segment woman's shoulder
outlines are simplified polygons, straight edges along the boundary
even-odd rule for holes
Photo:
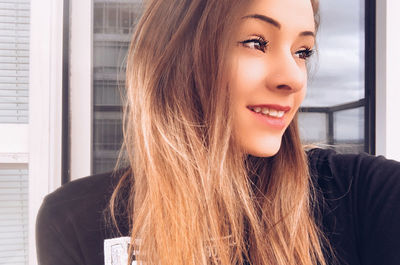
[[[122,171],[117,171],[93,175],[72,181],[64,185],[53,192],[46,196],[38,213],[36,224],[37,249],[39,264],[101,264],[103,261],[102,251],[104,239],[110,236],[113,232],[106,219],[105,210],[107,209],[111,195],[115,186],[122,174]]]
[[[313,173],[325,175],[331,175],[347,173],[353,176],[357,176],[361,174],[364,176],[371,176],[383,173],[391,175],[399,175],[400,162],[394,160],[388,159],[383,156],[376,156],[365,153],[351,154],[347,154],[339,153],[334,150],[330,149],[315,148],[307,151],[309,166]]]
[[[359,154],[341,154],[329,149],[312,149],[307,152],[309,162],[310,172],[316,190],[318,210],[316,215],[322,217],[323,229],[339,256],[348,261],[361,257],[361,264],[396,264],[392,261],[399,261],[400,231],[399,225],[400,219],[400,163],[396,161],[387,159],[382,156],[373,156],[365,153]]]
[[[74,206],[71,208],[77,208],[84,206],[85,201],[92,200],[98,200],[99,198],[106,197],[112,192],[113,176],[114,176],[113,172],[107,172],[105,173],[97,174],[89,176],[74,180],[63,185],[51,193],[46,196],[43,202],[43,206],[48,208],[61,209],[65,211],[66,207]]]
[[[122,175],[127,169],[119,169],[121,170],[112,171],[93,175],[74,180],[63,185],[45,197],[38,215],[51,214],[72,215],[81,213],[86,214],[94,211],[100,211],[106,208],[115,187]]]
[[[342,154],[330,149],[325,149],[315,148],[307,152],[311,177],[324,189],[329,187],[341,193],[353,190],[357,192],[357,195],[368,195],[376,189],[380,194],[384,195],[386,191],[395,190],[400,192],[400,162],[388,159],[382,156],[375,156],[364,153],[356,154]],[[388,186],[389,182],[392,185]]]

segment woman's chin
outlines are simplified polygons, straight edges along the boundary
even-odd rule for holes
[[[271,141],[271,138],[269,141],[263,142],[261,141],[257,143],[252,144],[252,145],[248,144],[245,146],[243,146],[246,151],[247,154],[252,156],[259,157],[271,157],[277,154],[281,146],[281,139],[275,141]]]

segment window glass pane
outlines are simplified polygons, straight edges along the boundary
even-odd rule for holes
[[[334,133],[335,145],[338,150],[344,150],[349,149],[349,151],[358,152],[364,151],[363,147],[364,131],[364,108],[361,107],[347,110],[339,111],[334,114]]]
[[[94,0],[93,35],[93,100],[94,104],[93,139],[93,174],[110,170],[114,167],[122,139],[122,122],[120,90],[123,92],[125,83],[125,78],[124,74],[125,70],[124,61],[127,53],[132,30],[141,12],[141,1],[136,1]]]
[[[94,21],[93,26],[94,33],[102,33],[102,32],[104,29],[104,4],[98,3],[94,6],[94,18],[93,16]]]
[[[328,118],[327,114],[323,113],[318,113],[306,112],[301,114],[298,118],[301,125],[300,132],[305,143],[328,143]],[[313,130],[304,130],[304,128],[313,128]]]
[[[311,59],[309,64],[310,72],[308,89],[306,98],[302,106],[305,107],[300,115],[299,125],[302,132],[302,138],[307,141],[315,141],[307,135],[313,135],[321,131],[320,127],[325,125],[316,120],[315,123],[309,120],[306,116],[310,117],[308,112],[325,114],[328,132],[326,137],[319,139],[315,139],[318,144],[320,140],[328,144],[335,144],[340,142],[342,146],[340,150],[346,152],[352,152],[356,150],[364,150],[364,124],[364,114],[365,98],[364,91],[365,83],[364,78],[365,28],[365,15],[364,0],[358,0],[350,2],[343,0],[334,1],[320,1],[321,23],[317,38],[317,48],[319,52]],[[348,123],[349,119],[353,122]],[[347,147],[343,148],[346,143]]]

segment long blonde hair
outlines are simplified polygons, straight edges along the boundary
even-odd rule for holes
[[[121,206],[128,219],[131,239],[130,260],[135,250],[136,259],[147,265],[242,264],[247,260],[250,264],[326,264],[322,250],[321,235],[313,217],[313,197],[306,156],[299,139],[296,118],[290,125],[284,134],[279,152],[272,158],[258,158],[245,155],[237,145],[232,132],[232,116],[230,107],[229,86],[226,70],[227,47],[239,13],[249,2],[244,0],[152,0],[147,2],[144,12],[133,36],[127,61],[127,90],[124,114],[124,140],[121,154],[129,168],[121,178],[110,201],[111,216],[116,223]],[[317,23],[317,1],[312,2]],[[118,167],[124,164],[121,158]]]

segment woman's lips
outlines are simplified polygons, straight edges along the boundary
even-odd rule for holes
[[[248,108],[253,109],[257,107],[262,108],[274,109],[274,110],[287,112],[290,111],[291,107],[287,106],[283,106],[275,104],[261,104],[259,105],[252,105],[248,106]]]
[[[266,125],[271,128],[279,130],[285,129],[286,125],[284,117],[285,113],[289,111],[290,111],[291,107],[272,104],[262,104],[260,105],[252,105],[247,107],[254,115],[255,118],[260,122]]]

